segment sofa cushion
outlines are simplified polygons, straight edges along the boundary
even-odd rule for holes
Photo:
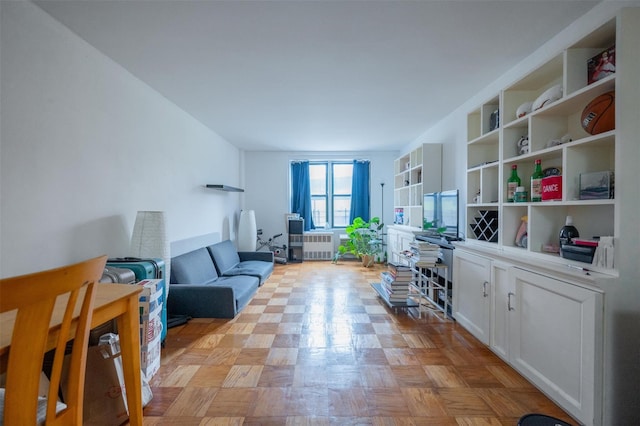
[[[219,277],[208,250],[205,247],[171,258],[171,273],[170,282],[173,284],[206,284],[211,283],[218,279]]]
[[[229,287],[233,289],[234,295],[236,302],[236,312],[240,312],[249,302],[259,287],[259,279],[256,277],[244,275],[246,276],[221,277],[210,285],[221,287]]]
[[[224,276],[230,276],[247,275],[259,278],[261,284],[268,279],[271,274],[273,270],[273,264],[263,261],[241,261],[237,266],[226,271],[225,270]]]
[[[230,240],[226,240],[209,246],[207,248],[215,264],[215,266],[219,275],[225,275],[226,272],[235,267],[241,262],[236,248]]]

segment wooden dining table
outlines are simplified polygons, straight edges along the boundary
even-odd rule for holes
[[[125,388],[129,413],[129,424],[133,426],[142,426],[143,420],[142,394],[139,327],[139,294],[142,290],[141,286],[125,284],[99,284],[97,287],[91,324],[92,329],[112,319],[116,319],[119,337],[124,376]],[[15,323],[16,311],[11,311],[0,314],[0,372],[5,371],[7,363],[13,329]],[[47,344],[47,350],[54,349],[66,305],[66,296],[60,296],[56,303],[50,324],[49,337]],[[76,332],[73,324],[69,339]],[[79,307],[73,317],[79,316]]]

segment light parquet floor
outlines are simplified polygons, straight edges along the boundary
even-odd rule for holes
[[[420,317],[388,309],[370,286],[385,267],[363,268],[358,262],[344,261],[337,265],[327,261],[277,265],[272,276],[259,290],[250,304],[233,320],[211,319],[193,319],[186,325],[170,329],[162,353],[162,366],[151,382],[154,398],[144,410],[144,425],[361,425],[516,426],[518,417],[529,412],[543,412],[573,423],[569,416],[455,322],[443,319],[441,314],[429,313]]]

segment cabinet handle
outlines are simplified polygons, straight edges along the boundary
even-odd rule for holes
[[[515,293],[509,292],[508,295],[508,311],[513,311],[514,309],[511,305],[511,296],[515,296]]]
[[[484,282],[483,283],[483,297],[487,297],[488,296],[487,289],[488,282],[486,281]]]

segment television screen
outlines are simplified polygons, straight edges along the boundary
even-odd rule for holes
[[[457,240],[459,237],[458,213],[459,203],[459,199],[458,189],[424,194],[423,201],[423,229],[429,233],[435,235],[439,234],[444,236],[450,240]]]

